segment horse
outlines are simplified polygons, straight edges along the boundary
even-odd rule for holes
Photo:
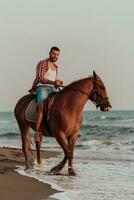
[[[103,82],[99,76],[93,70],[93,75],[87,77],[73,82],[66,86],[61,90],[57,94],[55,97],[49,113],[49,118],[47,122],[50,137],[54,137],[62,149],[64,153],[64,157],[62,161],[51,169],[51,173],[56,174],[60,173],[63,168],[68,160],[68,175],[72,176],[76,175],[75,171],[73,168],[74,147],[77,140],[79,136],[79,130],[82,124],[82,113],[84,106],[88,100],[94,103],[97,108],[100,108],[101,111],[110,111],[111,105],[107,95],[106,89]],[[25,116],[25,112],[28,105],[31,100],[35,98],[35,94],[27,94],[20,99],[15,106],[14,113],[20,129],[22,142],[22,147],[25,158],[25,166],[27,170],[30,166],[28,157],[29,145],[29,138],[30,138],[29,134],[29,130],[30,126],[35,131],[35,122],[31,122],[26,120]],[[40,152],[42,136],[46,136],[43,131],[40,141],[36,141],[37,159],[37,163],[41,164]],[[43,117],[45,114],[43,110]]]

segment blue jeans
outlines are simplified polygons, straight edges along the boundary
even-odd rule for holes
[[[37,103],[40,103],[41,102],[48,97],[50,93],[58,91],[53,87],[55,86],[51,85],[44,85],[46,86],[41,85],[37,87],[36,92],[36,97]]]

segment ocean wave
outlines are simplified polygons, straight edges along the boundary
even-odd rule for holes
[[[98,113],[97,115],[93,116],[89,114],[88,118],[86,115],[86,118],[90,121],[117,121],[115,120],[120,121],[125,121],[123,120],[129,121],[133,121],[134,123],[134,116],[130,115],[132,116],[127,116],[124,114],[120,115],[114,114],[109,113],[103,114]]]
[[[67,176],[67,168],[64,168],[60,175],[54,175],[52,176],[48,173],[53,166],[53,165],[59,163],[62,157],[56,158],[51,158],[42,160],[42,167],[34,163],[33,169],[25,171],[23,166],[17,166],[16,170],[19,174],[37,179],[39,181],[50,184],[52,188],[61,191],[51,196],[52,198],[62,200],[66,200],[99,199],[115,199],[113,200],[122,199],[133,199],[133,187],[134,181],[133,176],[133,160],[129,159],[129,157],[117,157],[114,155],[104,156],[104,153],[100,154],[85,155],[85,150],[83,155],[83,153],[79,151],[79,157],[78,155],[74,164],[74,168],[75,168],[78,175],[74,177]]]
[[[12,138],[20,136],[20,134],[15,132],[8,132],[0,134],[0,138]]]
[[[5,124],[10,122],[10,120],[0,120],[0,124]]]
[[[104,115],[100,116],[100,119],[103,120],[111,120],[109,121],[113,120],[111,121],[118,120],[123,120],[124,118],[125,117],[115,116],[105,116]]]
[[[77,147],[84,148],[82,147],[86,148],[89,147],[87,148],[91,147],[89,148],[95,147],[93,148],[99,147],[99,148],[107,146],[113,146],[114,148],[117,147],[121,148],[122,145],[122,147],[127,146],[132,147],[134,143],[134,139],[133,141],[113,140],[102,140],[92,139],[94,140],[89,140],[81,142],[77,145],[75,146]]]
[[[134,128],[132,127],[125,127],[117,125],[112,126],[108,125],[110,126],[100,125],[83,125],[81,129],[81,132],[85,135],[94,135],[101,136],[105,135],[103,136],[107,135],[113,137],[111,136],[115,137],[113,136],[125,135],[134,134]]]
[[[106,144],[104,145],[109,145],[113,144],[113,142],[108,140],[100,140],[95,139],[86,141],[81,142],[78,146],[77,144],[77,147],[85,147],[98,146],[102,145]]]

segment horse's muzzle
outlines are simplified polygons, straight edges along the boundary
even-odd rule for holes
[[[100,107],[100,109],[101,111],[106,112],[110,111],[112,107],[113,106],[110,105],[103,107],[104,106]]]

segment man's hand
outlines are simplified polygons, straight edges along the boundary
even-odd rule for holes
[[[55,88],[57,88],[63,85],[63,81],[59,80],[55,80],[55,86],[54,84]]]

